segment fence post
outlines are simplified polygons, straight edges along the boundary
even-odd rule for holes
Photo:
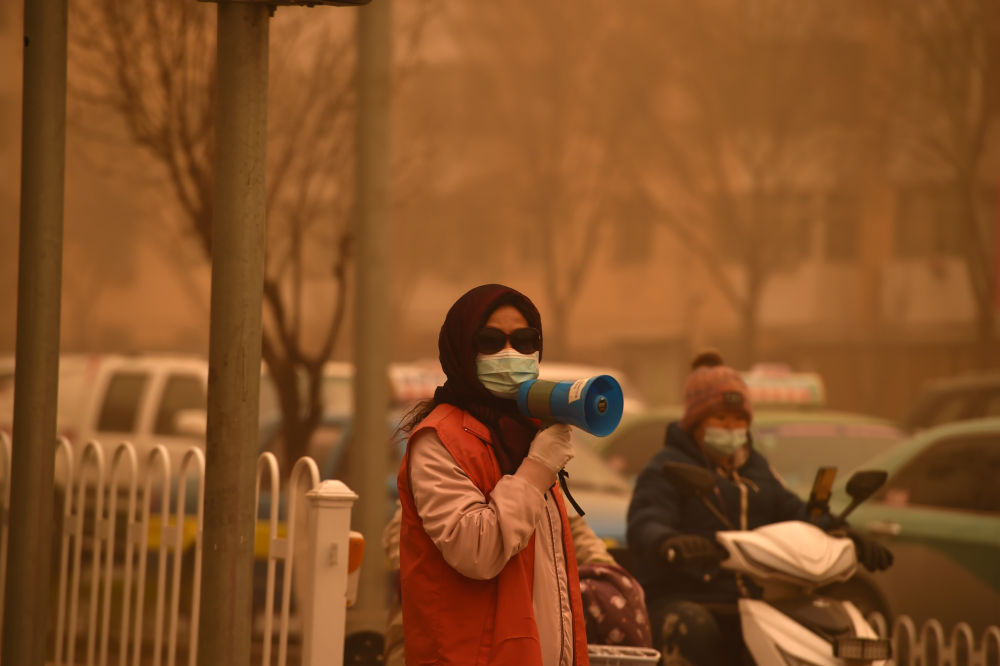
[[[302,666],[315,666],[321,663],[331,666],[342,666],[343,660],[346,615],[348,563],[350,540],[350,519],[352,506],[359,497],[342,482],[328,479],[306,494],[309,501],[307,524],[308,552],[303,571],[306,575],[308,596],[304,601],[302,612],[303,626],[303,645]]]

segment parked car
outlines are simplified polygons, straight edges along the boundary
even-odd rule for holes
[[[889,420],[861,414],[823,409],[775,409],[761,408],[754,411],[751,433],[754,446],[766,456],[774,469],[789,487],[805,499],[808,494],[817,469],[820,465],[836,466],[844,476],[874,455],[890,448],[902,441],[903,433]],[[587,437],[586,442],[606,460],[611,467],[632,481],[664,444],[667,425],[681,417],[683,407],[675,406],[652,409],[638,414],[625,415],[617,430],[605,438]]]
[[[60,357],[57,411],[57,432],[78,446],[93,439],[100,442],[107,457],[125,439],[135,446],[138,459],[142,462],[157,443],[163,445],[170,455],[175,474],[179,467],[183,453],[191,446],[201,446],[204,439],[204,418],[207,389],[207,362],[202,358],[190,355],[67,354]],[[11,431],[13,416],[13,381],[0,379],[0,430]],[[6,357],[0,364],[0,375],[13,375],[14,357]]]
[[[988,625],[1000,625],[1000,417],[949,424],[929,429],[866,462],[865,468],[886,470],[889,475],[884,487],[855,511],[849,521],[853,527],[875,537],[891,549],[896,559],[891,568],[873,575],[862,572],[848,589],[841,588],[837,593],[849,595],[868,610],[878,610],[890,619],[902,613],[912,617],[918,627],[930,617],[941,621],[947,633],[956,622],[967,621],[977,635]],[[846,495],[838,489],[831,504],[836,508],[846,503]]]
[[[902,421],[903,428],[909,432],[916,432],[925,428],[956,421],[977,418],[1000,416],[1000,372],[983,372],[938,379],[924,384],[918,398]]]

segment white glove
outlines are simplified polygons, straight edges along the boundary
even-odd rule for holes
[[[571,434],[571,427],[567,424],[557,423],[540,430],[535,436],[530,445],[529,452],[525,458],[535,460],[556,475],[574,455]]]

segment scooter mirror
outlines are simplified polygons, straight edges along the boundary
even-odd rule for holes
[[[836,521],[840,523],[862,502],[867,499],[885,483],[888,475],[885,470],[862,470],[854,473],[846,484],[846,491],[852,499],[846,508],[837,516]]]
[[[716,483],[715,477],[712,472],[704,468],[684,463],[664,462],[661,472],[666,479],[677,486],[683,492],[699,496],[711,495]]]
[[[888,475],[886,471],[882,470],[863,470],[853,474],[846,484],[846,490],[853,500],[860,502],[866,500],[884,484]]]

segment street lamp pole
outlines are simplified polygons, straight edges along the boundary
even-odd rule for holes
[[[10,517],[2,641],[2,664],[37,666],[44,664],[49,612],[54,494],[54,466],[59,354],[65,151],[67,44],[67,0],[24,0],[24,21],[20,232],[13,430]]]
[[[255,475],[259,422],[263,286],[266,238],[266,194],[265,190],[269,19],[275,5],[296,4],[362,5],[369,0],[217,0],[217,93],[212,234],[212,268],[203,563],[201,623],[197,646],[199,663],[215,666],[244,666],[251,663]]]
[[[389,137],[391,42],[390,36],[391,6],[389,0],[379,0],[358,11],[357,44],[358,66],[357,175],[357,264],[355,335],[355,429],[350,460],[358,462],[351,473],[359,499],[356,505],[358,528],[364,535],[367,545],[361,570],[357,603],[353,609],[355,629],[384,630],[388,591],[384,558],[380,548],[382,530],[386,524],[385,481],[387,470],[388,342],[389,307],[388,303]]]
[[[199,664],[243,666],[251,662],[255,474],[259,420],[263,284],[266,235],[265,212],[265,185],[269,28],[270,7],[261,3],[223,2],[218,3],[217,87],[212,245],[212,263],[204,530],[201,624],[197,646]]]

